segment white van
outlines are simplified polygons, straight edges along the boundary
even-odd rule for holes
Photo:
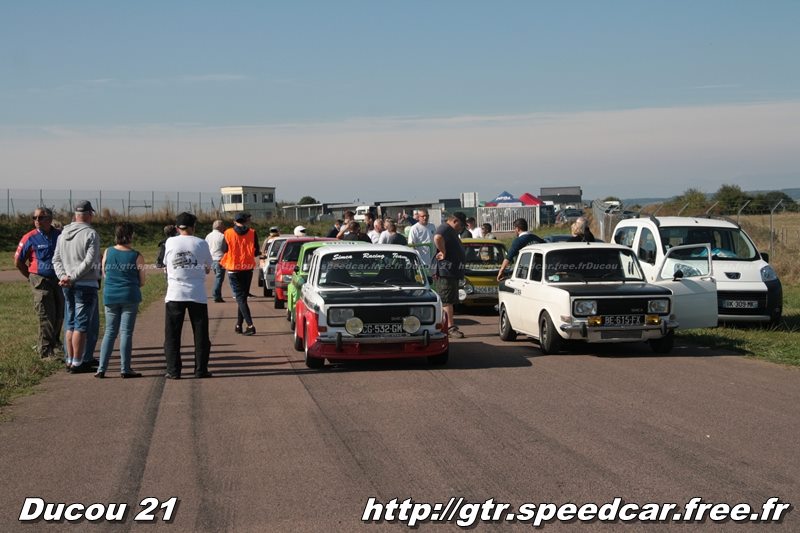
[[[656,265],[660,265],[667,251],[675,246],[708,243],[712,254],[713,275],[717,282],[718,298],[718,313],[720,322],[760,322],[779,323],[782,313],[782,287],[779,278],[768,262],[767,254],[759,253],[751,238],[735,223],[722,219],[695,217],[674,217],[666,216],[621,220],[615,228],[613,238],[616,243],[631,247],[639,259],[647,279],[653,281],[657,273]]]

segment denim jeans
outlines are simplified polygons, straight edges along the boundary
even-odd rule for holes
[[[226,270],[220,265],[219,261],[213,261],[212,266],[215,276],[214,284],[212,294],[213,299],[217,300],[222,298],[221,291],[222,286],[224,281]]]
[[[101,347],[100,360],[98,372],[105,372],[108,368],[109,359],[118,335],[120,339],[119,348],[121,361],[120,366],[121,373],[131,373],[132,338],[138,311],[138,303],[128,303],[126,304],[114,304],[105,306],[105,331]]]
[[[94,353],[99,336],[100,317],[99,312],[99,306],[96,289],[88,288],[95,291],[94,305],[90,317],[87,333],[86,345],[83,354],[82,361],[86,362],[94,360]],[[87,287],[79,287],[68,288],[63,289],[65,302],[64,307],[64,347],[65,363],[69,364],[71,361],[70,347],[66,341],[66,330],[75,330],[71,325],[73,320],[73,316],[75,305],[71,307],[68,298],[68,290],[81,289],[87,289]]]

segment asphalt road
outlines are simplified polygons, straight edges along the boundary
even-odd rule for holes
[[[225,304],[210,304],[213,379],[164,380],[163,307],[157,304],[138,318],[133,367],[146,376],[135,380],[119,380],[115,358],[105,380],[62,373],[47,379],[36,395],[20,399],[9,411],[12,419],[0,424],[0,531],[68,530],[223,531],[333,531],[406,529],[397,523],[360,523],[367,498],[444,502],[455,496],[469,501],[582,503],[606,503],[619,496],[627,502],[686,502],[696,496],[712,502],[760,504],[772,496],[797,505],[800,485],[797,439],[800,434],[800,371],[705,349],[679,345],[671,356],[654,356],[646,346],[602,346],[594,352],[542,356],[532,341],[500,342],[496,334],[496,317],[490,314],[459,316],[466,339],[454,341],[446,368],[406,361],[354,364],[309,372],[292,346],[287,323],[268,298],[251,301],[258,332],[253,338],[234,335],[235,306],[229,295]],[[49,503],[127,503],[130,509],[123,523],[18,523],[25,497],[38,497]],[[553,530],[706,530],[710,523],[632,525],[592,523],[548,525]],[[132,520],[146,497],[180,500],[171,523],[142,524]],[[796,509],[785,518],[782,531],[800,531]],[[727,525],[717,529],[772,529],[776,525]],[[479,529],[531,529],[530,525],[504,523]],[[423,530],[452,530],[456,526],[430,523]],[[185,349],[184,365],[192,366],[191,351]],[[188,322],[183,346],[190,346]]]

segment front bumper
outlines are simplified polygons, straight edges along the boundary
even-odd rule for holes
[[[605,343],[636,342],[662,338],[670,331],[678,328],[678,322],[674,320],[662,320],[660,325],[647,326],[607,327],[600,327],[588,326],[586,322],[582,322],[570,324],[562,324],[559,328],[565,335],[560,335],[567,340],[578,340],[590,343]]]
[[[309,347],[309,355],[318,358],[326,358],[347,360],[368,359],[380,359],[436,356],[445,352],[449,349],[449,341],[447,335],[442,333],[396,337],[352,337],[336,333],[335,335],[321,336]]]

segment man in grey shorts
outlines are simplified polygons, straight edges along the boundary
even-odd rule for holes
[[[454,324],[454,306],[458,303],[459,281],[464,278],[465,265],[465,255],[459,236],[466,226],[464,213],[456,212],[448,217],[446,221],[438,227],[434,235],[433,240],[437,250],[434,260],[433,268],[434,286],[442,301],[444,310],[448,316],[447,332],[450,337],[463,338],[465,334]]]

